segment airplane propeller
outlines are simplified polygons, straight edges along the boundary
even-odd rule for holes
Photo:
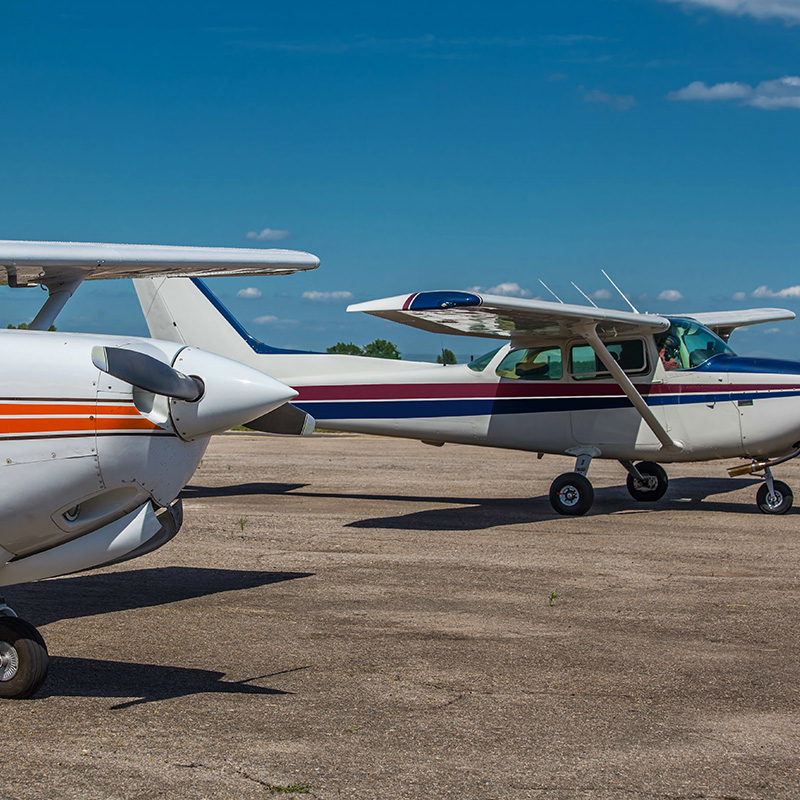
[[[205,385],[200,378],[186,375],[153,357],[134,350],[115,347],[95,346],[92,350],[92,361],[97,368],[138,388],[161,395],[190,402],[198,401],[205,393]]]

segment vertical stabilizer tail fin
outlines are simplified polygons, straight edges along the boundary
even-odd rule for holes
[[[297,353],[301,351],[274,348],[264,344],[248,333],[204,283],[198,278],[173,277],[169,278],[140,278],[133,281],[151,336],[194,346],[204,350],[222,355],[242,363],[250,363],[254,355]]]

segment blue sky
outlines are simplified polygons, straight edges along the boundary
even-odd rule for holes
[[[33,2],[0,6],[0,176],[0,238],[297,248],[316,253],[323,263],[315,273],[277,278],[215,280],[211,286],[253,334],[273,345],[321,349],[339,340],[365,343],[378,336],[395,340],[404,353],[435,353],[445,345],[464,355],[490,349],[492,343],[436,337],[345,310],[347,303],[432,288],[481,288],[541,297],[540,277],[568,302],[580,300],[570,280],[611,307],[622,307],[599,271],[604,267],[641,309],[668,313],[777,305],[800,312],[800,0],[562,0],[555,2],[302,3],[59,3]],[[85,283],[59,319],[60,330],[145,334],[146,330],[129,283]],[[800,321],[738,332],[732,342],[740,351],[800,358]],[[3,290],[2,325],[31,318],[41,298],[38,290]]]

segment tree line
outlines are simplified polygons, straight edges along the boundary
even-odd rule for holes
[[[400,360],[401,354],[397,345],[390,341],[378,338],[362,347],[351,342],[339,342],[327,348],[328,353]],[[457,360],[453,352],[445,347],[437,358],[437,364],[456,364]]]

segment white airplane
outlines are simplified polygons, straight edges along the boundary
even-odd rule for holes
[[[446,366],[341,355],[305,354],[268,347],[252,338],[225,309],[202,281],[192,278],[161,278],[134,282],[152,335],[218,352],[274,376],[298,390],[298,399],[252,426],[265,431],[299,434],[309,422],[303,411],[325,428],[419,439],[428,444],[463,443],[575,457],[575,469],[554,479],[549,495],[554,510],[565,515],[584,515],[593,503],[593,488],[586,476],[592,458],[617,459],[627,472],[627,488],[636,501],[656,501],[667,491],[668,477],[660,464],[742,457],[748,463],[728,469],[731,475],[764,473],[764,481],[757,493],[757,506],[766,514],[786,513],[794,500],[789,486],[773,478],[772,467],[800,454],[800,362],[737,356],[726,342],[736,327],[795,318],[791,310],[760,309],[665,316],[455,291],[429,291],[352,305],[348,311],[361,311],[435,333],[500,339],[505,344],[465,365]]]
[[[16,291],[38,286],[48,289],[48,296],[28,330],[1,330],[0,366],[5,390],[0,398],[0,462],[5,486],[0,504],[0,586],[8,586],[116,563],[151,552],[173,538],[182,524],[179,493],[194,472],[212,434],[259,417],[297,395],[296,391],[255,369],[194,347],[144,338],[47,332],[59,311],[84,279],[115,278],[176,273],[213,275],[286,273],[318,267],[316,256],[291,251],[66,243],[0,241],[0,280]],[[34,693],[45,679],[48,663],[47,648],[39,632],[0,599],[0,698],[25,698]]]

